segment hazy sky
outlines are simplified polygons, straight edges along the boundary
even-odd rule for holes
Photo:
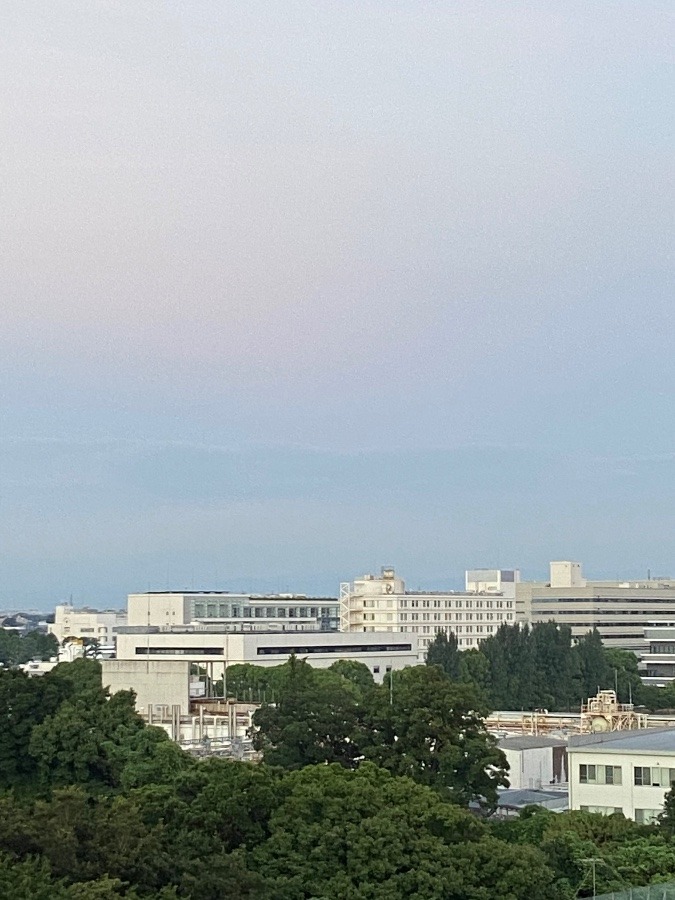
[[[411,586],[458,586],[465,567],[503,565],[543,577],[549,558],[580,558],[590,576],[675,574],[675,534],[673,74],[673,0],[529,2],[426,0],[3,0],[0,9],[2,104],[0,254],[0,606],[48,607],[72,593],[76,603],[121,604],[128,591],[180,587],[337,592],[338,582],[393,563]]]

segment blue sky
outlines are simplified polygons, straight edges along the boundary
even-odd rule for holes
[[[0,239],[0,605],[48,608],[71,593],[77,603],[119,604],[132,589],[183,587],[336,592],[339,581],[393,563],[412,586],[459,586],[466,566],[518,566],[529,576],[543,576],[549,559],[575,557],[595,577],[675,573],[675,426],[673,422],[673,7],[668,2],[341,2],[167,2],[163,0],[6,0],[0,13],[0,71],[4,86]]]

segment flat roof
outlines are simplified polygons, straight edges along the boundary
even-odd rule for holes
[[[566,746],[567,742],[562,739],[544,736],[532,735],[514,735],[516,736],[506,737],[499,740],[498,747],[505,749],[515,749],[515,750]]]
[[[587,735],[575,735],[570,737],[567,748],[571,751],[596,752],[618,752],[633,751],[637,753],[656,751],[675,755],[675,727],[664,728],[643,729],[631,731],[620,731]]]

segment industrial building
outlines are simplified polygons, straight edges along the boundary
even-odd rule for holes
[[[351,583],[343,583],[340,587],[340,630],[347,633],[406,632],[419,636],[419,658],[422,662],[427,649],[438,630],[456,635],[459,648],[463,650],[478,646],[479,641],[493,634],[502,623],[515,623],[515,595],[513,591],[515,580],[508,582],[509,591],[407,591],[404,582],[391,567],[384,567],[379,576],[369,574]]]
[[[552,620],[570,626],[573,638],[579,638],[596,627],[605,646],[629,650],[639,654],[644,650],[644,630],[650,622],[670,618],[675,622],[675,580],[665,578],[624,581],[591,581],[583,577],[580,563],[569,561],[550,562],[550,576],[547,582],[516,582],[516,607],[519,621],[534,623]]]
[[[569,781],[569,809],[608,814],[621,813],[641,824],[652,824],[663,810],[664,797],[675,781],[675,728],[668,727],[629,731],[620,731],[572,736],[568,741]]]
[[[127,603],[129,626],[179,626],[192,624],[217,625],[231,631],[338,631],[338,599],[329,597],[310,597],[300,594],[258,595],[211,591],[187,592],[168,591],[129,594]]]

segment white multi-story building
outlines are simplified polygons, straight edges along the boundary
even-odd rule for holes
[[[296,594],[256,595],[213,591],[185,592],[166,591],[129,594],[128,599],[128,625],[133,626],[176,626],[192,624],[217,625],[232,631],[338,631],[338,602],[336,598],[326,597],[311,597]]]
[[[569,809],[609,814],[618,812],[642,824],[653,823],[663,809],[665,795],[675,782],[675,728],[659,728],[630,731],[619,731],[570,737],[567,748],[569,769]]]
[[[371,671],[375,680],[381,682],[387,672],[418,664],[418,635],[406,633],[351,634],[315,631],[291,632],[251,632],[233,631],[218,625],[189,626],[127,626],[117,630],[117,660],[179,660],[188,661],[206,669],[214,680],[223,677],[226,667],[237,664],[252,664],[260,666],[276,666],[285,663],[294,655],[319,668],[325,668],[340,659],[362,661]]]
[[[534,623],[552,620],[570,626],[573,638],[579,638],[596,627],[606,646],[624,649],[639,653],[644,649],[644,630],[648,623],[665,618],[675,619],[675,580],[662,578],[631,581],[593,581],[583,578],[580,563],[568,561],[550,562],[550,576],[548,582],[517,582],[516,587],[516,612],[519,620]]]
[[[101,647],[113,647],[114,641],[115,629],[119,626],[127,624],[127,614],[122,611],[107,610],[101,611],[89,608],[75,609],[71,604],[56,605],[55,612],[55,620],[53,624],[48,625],[48,631],[56,637],[61,645],[66,638],[88,638],[97,641]]]
[[[515,622],[515,597],[489,590],[484,593],[469,591],[406,591],[404,581],[397,576],[393,568],[384,567],[379,576],[367,575],[350,583],[343,583],[340,588],[340,626],[342,632],[410,632],[419,636],[419,652],[422,660],[437,631],[455,634],[461,650],[478,646],[479,641],[493,634],[501,624]]]

